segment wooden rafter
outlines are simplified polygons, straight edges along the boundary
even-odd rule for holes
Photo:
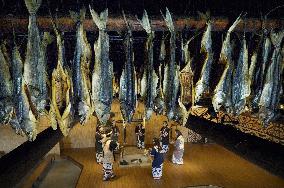
[[[261,20],[254,18],[248,18],[240,22],[234,31],[242,31],[251,32],[260,30],[263,26],[269,30],[278,28],[279,29],[284,28],[284,19],[270,19],[263,22]],[[9,33],[13,30],[13,25],[16,32],[27,32],[28,24],[28,18],[12,18],[2,17],[0,20],[0,32],[5,33]],[[201,20],[196,18],[189,17],[187,18],[176,18],[175,21],[176,30],[179,31],[187,27],[191,29],[202,29],[205,25],[205,20]],[[110,31],[122,31],[127,29],[124,21],[122,17],[109,17],[107,25],[107,29]],[[75,31],[75,22],[71,18],[67,17],[58,18],[58,26],[60,30],[66,32],[70,32]],[[230,23],[228,19],[222,18],[212,18],[213,24],[212,31],[224,31],[228,28]],[[39,17],[37,19],[40,30],[44,31],[48,31],[52,30],[51,18],[47,17]],[[151,22],[153,30],[158,31],[163,31],[167,30],[164,20],[160,19],[152,19]],[[137,18],[131,17],[128,20],[131,26],[134,31],[143,31],[143,29],[136,19]],[[86,19],[84,22],[84,27],[86,31],[96,31],[98,27],[96,27],[91,19]]]

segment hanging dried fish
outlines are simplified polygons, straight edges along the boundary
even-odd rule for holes
[[[91,99],[91,89],[90,72],[89,68],[91,59],[91,47],[87,40],[86,33],[83,27],[83,23],[85,16],[86,10],[82,9],[79,14],[75,12],[70,11],[71,18],[76,21],[76,45],[72,66],[73,100],[74,104],[73,104],[75,112],[75,119],[77,119],[77,115],[81,124],[85,124],[90,118],[94,111],[94,106]]]
[[[131,29],[125,18],[125,21],[128,26],[128,32],[126,36],[124,44],[125,48],[126,61],[124,65],[124,66],[120,80],[120,87],[119,94],[120,106],[122,114],[123,120],[128,123],[131,123],[135,110],[137,98],[136,93],[135,78],[136,80],[135,73],[134,61],[133,44],[133,39]]]
[[[54,39],[52,35],[51,36],[49,32],[44,32],[43,40],[42,40],[40,48],[40,55],[38,65],[38,83],[39,94],[37,98],[37,102],[36,106],[38,111],[41,115],[45,115],[49,112],[46,111],[47,104],[48,106],[49,93],[48,82],[49,82],[48,78],[47,69],[47,61],[46,54],[47,46],[52,43],[52,42]]]
[[[18,50],[18,46],[15,44],[13,49],[12,56],[12,66],[13,88],[13,100],[15,111],[14,117],[13,118],[10,123],[19,135],[23,132],[27,135],[28,139],[31,141],[35,140],[38,130],[37,131],[38,123],[34,114],[31,109],[30,102],[28,98],[29,96],[27,92],[27,86],[24,81],[23,78],[23,63]]]
[[[280,97],[283,91],[282,90],[282,67],[283,57],[281,53],[281,43],[284,36],[284,31],[277,33],[271,33],[270,37],[274,48],[273,55],[272,53],[271,63],[268,68],[266,76],[264,85],[259,102],[259,109],[260,107],[259,117],[263,122],[265,127],[266,126],[267,126],[269,122],[276,118],[277,116],[276,110],[278,110]]]
[[[171,34],[170,41],[170,58],[168,63],[165,68],[165,71],[163,85],[163,90],[165,98],[166,108],[166,113],[169,120],[172,120],[176,109],[177,95],[179,87],[179,66],[175,64],[176,58],[175,59],[176,39],[176,35],[174,26],[172,18],[170,13],[168,9],[166,7],[166,17],[163,16],[164,19],[168,28],[169,28]]]
[[[238,114],[242,113],[245,110],[246,100],[249,97],[250,93],[249,71],[248,68],[248,50],[247,48],[245,36],[244,37],[242,43],[242,47],[240,51],[237,67],[235,73],[233,77],[232,94],[232,101],[234,114],[240,115]]]
[[[259,105],[258,107],[259,102],[262,92],[267,72],[268,62],[269,64],[269,58],[270,58],[272,54],[271,45],[271,41],[267,33],[263,33],[262,38],[264,37],[264,39],[261,39],[260,42],[259,46],[260,46],[258,51],[256,53],[258,54],[254,55],[257,57],[255,58],[256,64],[254,74],[250,74],[253,75],[252,85],[251,90],[252,88],[252,97],[251,106],[253,111],[258,111]],[[253,72],[253,60],[251,64],[250,72]],[[257,53],[261,51],[261,54]]]
[[[99,37],[94,45],[95,57],[95,64],[94,71],[92,77],[92,94],[93,102],[95,105],[95,111],[98,118],[100,122],[104,125],[110,117],[110,113],[113,96],[112,80],[113,78],[113,64],[109,58],[109,37],[106,30],[106,26],[108,14],[108,8],[99,15],[90,7],[90,11],[94,22],[99,30]]]
[[[140,23],[147,33],[147,39],[145,49],[145,58],[146,64],[141,82],[141,95],[144,99],[145,109],[145,116],[146,120],[149,120],[152,114],[154,106],[154,99],[156,98],[157,94],[157,90],[158,78],[153,67],[153,46],[154,32],[152,31],[150,23],[146,10],[144,10],[144,13],[141,21],[138,19]]]
[[[5,44],[1,44],[0,51],[0,91],[1,89],[0,96],[0,124],[6,124],[10,121],[13,110],[12,97],[12,93],[13,87],[12,80],[10,72],[10,63],[8,58],[7,60],[8,54],[7,56],[5,48],[6,50]]]
[[[225,70],[224,70],[220,80],[216,87],[214,91],[214,95],[212,99],[212,103],[215,111],[218,112],[222,106],[225,108],[226,112],[231,113],[232,111],[232,100],[231,102],[232,86],[232,76],[234,65],[234,63],[232,59],[232,45],[230,39],[231,32],[232,32],[241,20],[241,19],[240,15],[229,29],[227,33],[226,37],[223,43],[221,51],[219,63],[225,64]]]
[[[210,91],[210,87],[209,85],[211,70],[213,62],[213,56],[214,56],[212,48],[212,40],[211,36],[212,26],[212,22],[209,20],[207,23],[207,28],[204,34],[203,35],[201,42],[201,53],[205,54],[205,61],[204,61],[201,73],[201,75],[195,87],[195,100],[194,98],[195,103],[199,101],[203,96],[204,95],[208,95]]]
[[[56,116],[56,120],[60,128],[60,129],[64,136],[65,136],[69,133],[71,121],[70,116],[71,108],[72,108],[70,96],[72,92],[71,89],[71,79],[69,74],[67,70],[62,66],[66,65],[65,60],[64,39],[63,41],[62,35],[57,29],[54,23],[52,21],[53,25],[54,31],[56,35],[57,47],[58,52],[57,61],[57,65],[55,69],[53,70],[52,75],[52,102],[51,106],[50,113]]]
[[[43,64],[47,62],[42,62],[42,57],[43,53],[41,47],[41,42],[39,30],[37,26],[37,23],[36,14],[38,10],[41,5],[42,0],[25,0],[25,3],[30,15],[29,14],[28,36],[28,41],[27,46],[26,57],[24,65],[24,80],[28,87],[28,89],[31,94],[31,101],[38,111],[42,112],[44,109],[46,102],[46,98],[42,99],[41,94],[39,83],[42,81],[43,77],[41,70]]]

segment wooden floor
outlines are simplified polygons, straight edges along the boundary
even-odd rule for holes
[[[247,161],[218,145],[212,144],[205,145],[199,144],[187,144],[185,148],[184,165],[180,166],[175,165],[169,162],[169,155],[164,164],[163,175],[162,180],[153,180],[151,172],[151,167],[141,167],[119,168],[117,162],[114,166],[114,170],[117,176],[117,179],[107,182],[102,181],[102,166],[95,163],[95,153],[94,148],[80,149],[70,149],[63,151],[63,155],[67,155],[83,165],[83,169],[77,185],[78,188],[96,187],[131,188],[147,188],[156,187],[171,188],[184,187],[198,185],[215,185],[228,188],[233,187],[240,188],[245,187],[252,188],[256,187],[279,188],[284,188],[284,179],[273,175],[261,168]]]

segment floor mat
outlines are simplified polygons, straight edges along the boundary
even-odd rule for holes
[[[73,162],[71,160],[65,159],[56,159],[56,160],[52,162],[52,164],[43,180],[39,183],[39,188],[62,188],[66,187],[70,188],[74,187],[75,188],[79,177],[81,172],[81,168]]]
[[[150,166],[152,162],[151,159],[152,158],[148,156],[150,155],[145,155],[145,150],[143,149],[139,149],[136,147],[125,147],[120,155],[120,163],[119,167],[125,167],[142,166]]]

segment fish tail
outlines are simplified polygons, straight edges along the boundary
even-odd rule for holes
[[[239,15],[239,16],[235,21],[230,28],[229,27],[228,33],[231,33],[236,27],[240,22],[241,20],[242,14]]]
[[[25,3],[29,13],[32,14],[36,14],[38,10],[41,5],[42,0],[25,0]]]
[[[76,22],[83,22],[84,18],[85,20],[86,9],[84,8],[83,7],[80,11],[80,13],[78,13],[74,11],[69,11],[70,15],[71,18]]]
[[[145,29],[147,33],[151,33],[152,32],[151,25],[149,20],[148,15],[146,10],[145,9],[143,15],[142,20],[139,20],[138,18],[138,20],[142,26],[143,28],[144,29]]]
[[[174,32],[175,31],[174,26],[174,25],[171,14],[167,7],[166,8],[166,15],[165,17],[162,13],[162,15],[165,21],[168,28],[169,28],[170,32]]]
[[[100,30],[106,30],[107,21],[108,15],[108,9],[106,9],[98,15],[98,13],[93,10],[89,4],[89,7],[91,14],[93,20],[96,25],[99,29]]]

